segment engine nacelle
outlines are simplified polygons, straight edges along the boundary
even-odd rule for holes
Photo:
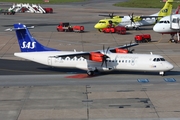
[[[116,48],[115,51],[117,53],[128,53],[128,51],[129,50],[125,49]]]
[[[104,61],[103,60],[103,56],[104,56],[102,53],[92,52],[91,51],[89,59],[93,61],[100,62]]]

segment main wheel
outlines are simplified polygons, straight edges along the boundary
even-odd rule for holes
[[[102,32],[102,29],[98,29],[99,32]]]
[[[93,76],[94,75],[94,71],[87,71],[88,76]]]

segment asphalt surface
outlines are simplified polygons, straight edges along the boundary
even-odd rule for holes
[[[92,27],[103,17],[97,15],[113,13],[120,15],[127,15],[133,12],[136,15],[149,15],[157,12],[160,9],[153,9],[113,7],[112,4],[121,1],[119,0],[88,0],[90,1],[59,5],[41,5],[44,7],[52,7],[55,13],[51,14],[18,13],[14,16],[8,15],[0,15],[0,73],[0,118],[4,120],[102,120],[106,119],[111,120],[140,120],[178,120],[180,117],[180,101],[180,89],[179,85],[180,81],[180,53],[179,44],[171,43],[168,42],[170,37],[169,35],[161,35],[154,32],[153,33],[152,26],[143,27],[138,31],[133,30],[127,31],[127,35],[108,34],[100,33]],[[61,50],[66,50],[91,51],[103,48],[103,44],[106,47],[114,47],[118,45],[123,45],[134,41],[134,35],[150,33],[153,41],[149,43],[143,43],[135,47],[135,53],[159,54],[174,65],[174,69],[166,73],[166,76],[159,76],[158,73],[122,71],[118,71],[107,73],[99,73],[92,77],[88,77],[85,71],[75,69],[53,68],[18,58],[13,55],[14,52],[19,52],[19,47],[14,32],[4,32],[5,29],[12,27],[14,23],[22,23],[28,26],[35,26],[35,29],[30,30],[33,36],[34,37],[43,44]],[[56,27],[60,22],[69,22],[73,25],[81,25],[85,26],[85,33],[60,33],[56,31]],[[10,7],[12,4],[2,3],[0,5],[1,8]]]

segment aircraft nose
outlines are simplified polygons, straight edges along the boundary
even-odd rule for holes
[[[159,32],[159,29],[158,24],[155,24],[153,28],[153,29],[155,32]]]
[[[94,28],[98,29],[99,28],[99,24],[97,24],[99,23],[95,24]]]
[[[171,69],[175,68],[174,67],[171,63],[169,68]]]
[[[173,65],[169,63],[168,67],[167,65],[168,70],[171,70],[175,67]]]

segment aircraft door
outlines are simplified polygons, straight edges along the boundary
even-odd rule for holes
[[[53,57],[49,56],[47,61],[49,66],[52,66],[52,58]]]

